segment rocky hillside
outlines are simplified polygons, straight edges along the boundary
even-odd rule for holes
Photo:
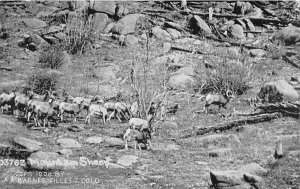
[[[300,79],[300,1],[257,1],[189,2],[150,1],[144,2],[110,1],[61,1],[57,0],[35,1],[0,1],[0,101],[1,105],[0,124],[0,188],[211,188],[300,188],[299,161],[300,156],[299,101]],[[145,119],[152,108],[155,116],[151,125],[154,131],[148,151],[142,144],[142,150],[135,150],[133,141],[129,142],[129,150],[125,150],[123,136],[128,127],[129,117],[123,116],[119,121],[105,105],[110,121],[92,117],[90,125],[85,123],[87,111],[81,110],[76,123],[71,116],[66,116],[63,122],[55,115],[49,127],[36,127],[34,119],[27,121],[24,109],[20,108],[20,114],[12,113],[16,97],[11,103],[5,104],[4,95],[13,92],[26,94],[32,90],[36,95],[54,94],[56,103],[81,97],[88,99],[96,99],[100,102],[125,103],[129,114]],[[225,106],[220,109],[208,100],[207,94],[217,94],[215,101],[224,101]],[[134,105],[140,114],[134,115]],[[206,102],[207,114],[203,111]]]

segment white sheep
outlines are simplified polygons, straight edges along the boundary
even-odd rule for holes
[[[32,91],[30,91],[26,94],[17,94],[14,100],[14,115],[19,115],[19,111],[21,110],[26,111],[28,102],[28,101],[32,99],[34,95]],[[25,118],[26,116],[26,112],[25,113]]]
[[[130,119],[128,124],[129,126],[129,128],[136,130],[142,131],[145,130],[150,130],[148,131],[152,132],[152,128],[150,122],[152,121],[153,115],[149,114],[147,120],[139,118],[132,118]]]
[[[104,103],[104,107],[108,110],[106,111],[113,111],[111,115],[109,116],[108,120],[109,122],[111,118],[116,115],[117,119],[121,122],[123,121],[120,119],[120,115],[122,115],[124,118],[129,119],[130,115],[131,115],[129,110],[131,106],[129,103],[123,102],[114,102],[116,103],[111,102],[108,102]],[[126,115],[127,113],[127,117]]]
[[[56,116],[56,111],[52,108],[51,107],[51,100],[50,103],[40,102],[34,107],[33,112],[35,115],[35,125],[37,126],[41,126],[39,122],[42,118],[44,119],[43,123],[45,128],[46,125],[46,120],[47,122],[49,127],[51,126],[49,120],[51,119],[56,121],[56,119],[54,119],[55,114]]]
[[[80,112],[84,109],[84,104],[82,100],[80,103],[81,104],[74,103],[70,103],[64,102],[60,103],[59,108],[59,113],[61,117],[61,122],[63,122],[63,115],[65,112],[71,114],[75,115],[74,116],[74,122],[76,122],[76,116],[78,116]]]
[[[123,138],[125,142],[125,149],[128,150],[128,142],[133,141],[134,141],[134,149],[136,150],[138,145],[139,150],[141,150],[140,142],[141,143],[142,143],[147,147],[145,148],[150,149],[150,144],[151,144],[149,140],[148,139],[152,138],[150,137],[150,133],[147,131],[142,131],[142,132],[132,129],[128,128],[125,133],[123,137]]]
[[[222,106],[225,110],[227,103],[231,100],[229,99],[235,98],[231,90],[229,90],[224,94],[208,94],[206,97],[206,101],[204,106],[204,110],[207,115],[208,111],[208,107],[213,104],[219,106],[219,107],[218,111],[219,113]]]
[[[91,104],[88,110],[89,113],[88,114],[86,117],[85,123],[89,123],[90,125],[90,122],[91,116],[98,115],[96,116],[101,116],[102,114],[103,124],[105,124],[105,120],[107,115],[107,111],[106,108],[103,107],[103,106],[96,104]]]
[[[2,93],[0,96],[0,107],[2,115],[4,112],[4,107],[5,105],[9,105],[11,106],[11,110],[13,114],[14,104],[14,100],[16,96],[16,93],[14,92],[12,92],[8,94],[6,93]]]

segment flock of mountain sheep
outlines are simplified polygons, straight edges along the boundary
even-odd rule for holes
[[[90,124],[92,116],[102,117],[103,125],[113,117],[115,117],[122,123],[121,117],[129,120],[127,129],[123,137],[125,144],[125,148],[128,149],[128,141],[135,141],[135,150],[138,144],[139,149],[141,150],[140,144],[143,143],[149,150],[151,136],[154,132],[151,126],[155,116],[159,110],[161,120],[166,114],[173,114],[172,119],[173,119],[179,107],[177,103],[170,107],[166,108],[164,104],[161,101],[157,104],[152,101],[147,113],[147,120],[139,118],[138,119],[139,109],[137,101],[133,103],[114,101],[105,101],[98,96],[94,96],[93,98],[73,97],[70,95],[65,95],[64,99],[58,98],[56,93],[47,91],[44,95],[35,94],[33,91],[29,91],[24,94],[15,91],[10,93],[2,93],[0,96],[0,103],[1,113],[4,114],[4,108],[6,105],[10,106],[10,111],[12,115],[19,117],[21,111],[28,123],[33,119],[36,127],[37,126],[41,127],[41,121],[44,127],[51,126],[50,121],[57,123],[58,118],[62,123],[64,120],[64,114],[66,113],[74,117],[74,122],[76,122],[79,115],[83,110],[87,111],[85,119],[85,124]],[[212,104],[219,105],[219,111],[221,107],[225,108],[226,105],[233,96],[231,91],[228,91],[224,94],[209,94],[206,96],[204,110],[207,114],[208,107]],[[108,116],[108,112],[112,113]]]

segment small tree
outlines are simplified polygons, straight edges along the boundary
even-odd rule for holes
[[[34,91],[35,93],[40,94],[44,94],[48,89],[48,91],[55,90],[59,80],[59,75],[53,72],[45,72],[45,70],[39,70],[28,77],[27,82],[27,87]]]

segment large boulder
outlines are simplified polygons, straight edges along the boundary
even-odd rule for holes
[[[105,13],[113,16],[114,14],[115,16],[115,12],[116,6],[114,1],[105,1],[91,0],[89,6],[89,8],[97,12]]]
[[[194,15],[190,21],[190,25],[192,29],[193,29],[195,33],[202,35],[203,34],[210,35],[212,32],[210,28],[207,24],[202,18],[197,15]]]
[[[73,139],[63,138],[59,139],[58,138],[57,143],[63,148],[80,148],[81,146],[81,144],[77,141]]]
[[[107,25],[109,21],[109,19],[107,15],[108,14],[102,13],[96,13],[92,15],[91,14],[89,19],[92,21],[93,30],[96,31],[102,32],[105,28]]]
[[[242,185],[246,183],[245,182],[243,178],[243,174],[240,173],[240,172],[232,170],[229,170],[225,171],[211,171],[210,174],[211,179],[213,186],[217,187],[215,188],[226,187],[233,187],[238,185]]]
[[[138,156],[130,155],[125,155],[121,156],[117,161],[117,165],[118,164],[125,167],[129,167],[133,165],[133,164],[138,162],[139,158]]]
[[[246,39],[244,34],[244,30],[243,30],[242,26],[238,25],[239,24],[236,24],[232,25],[229,29],[229,33],[232,37],[237,39],[244,40]]]
[[[170,77],[168,83],[169,87],[173,88],[174,89],[186,89],[190,87],[195,85],[196,83],[196,81],[194,77],[190,76],[180,73],[181,74],[177,74]]]
[[[264,102],[269,102],[273,103],[276,102],[280,102],[284,99],[290,100],[293,101],[297,100],[299,98],[299,94],[297,92],[289,83],[284,80],[277,80],[279,81],[271,82],[267,83],[263,86],[258,94],[258,96],[261,100],[262,98]]]
[[[15,137],[13,140],[14,144],[22,148],[26,149],[31,152],[37,151],[40,150],[43,145],[43,143],[30,139],[23,137]]]
[[[117,22],[112,29],[112,32],[115,33],[122,35],[127,35],[135,32],[136,25],[139,19],[144,17],[144,15],[140,14],[129,14],[124,17]]]
[[[170,41],[171,40],[171,36],[167,31],[163,29],[159,26],[155,26],[157,27],[153,27],[152,30],[153,35],[157,37],[159,39]]]
[[[37,18],[30,18],[26,19],[23,19],[22,21],[25,25],[27,27],[33,29],[38,29],[43,28],[47,26],[47,23],[44,21]]]
[[[278,40],[285,44],[286,45],[293,45],[300,42],[300,28],[292,25],[288,25],[290,26],[284,28],[279,31],[274,35],[273,40]]]

